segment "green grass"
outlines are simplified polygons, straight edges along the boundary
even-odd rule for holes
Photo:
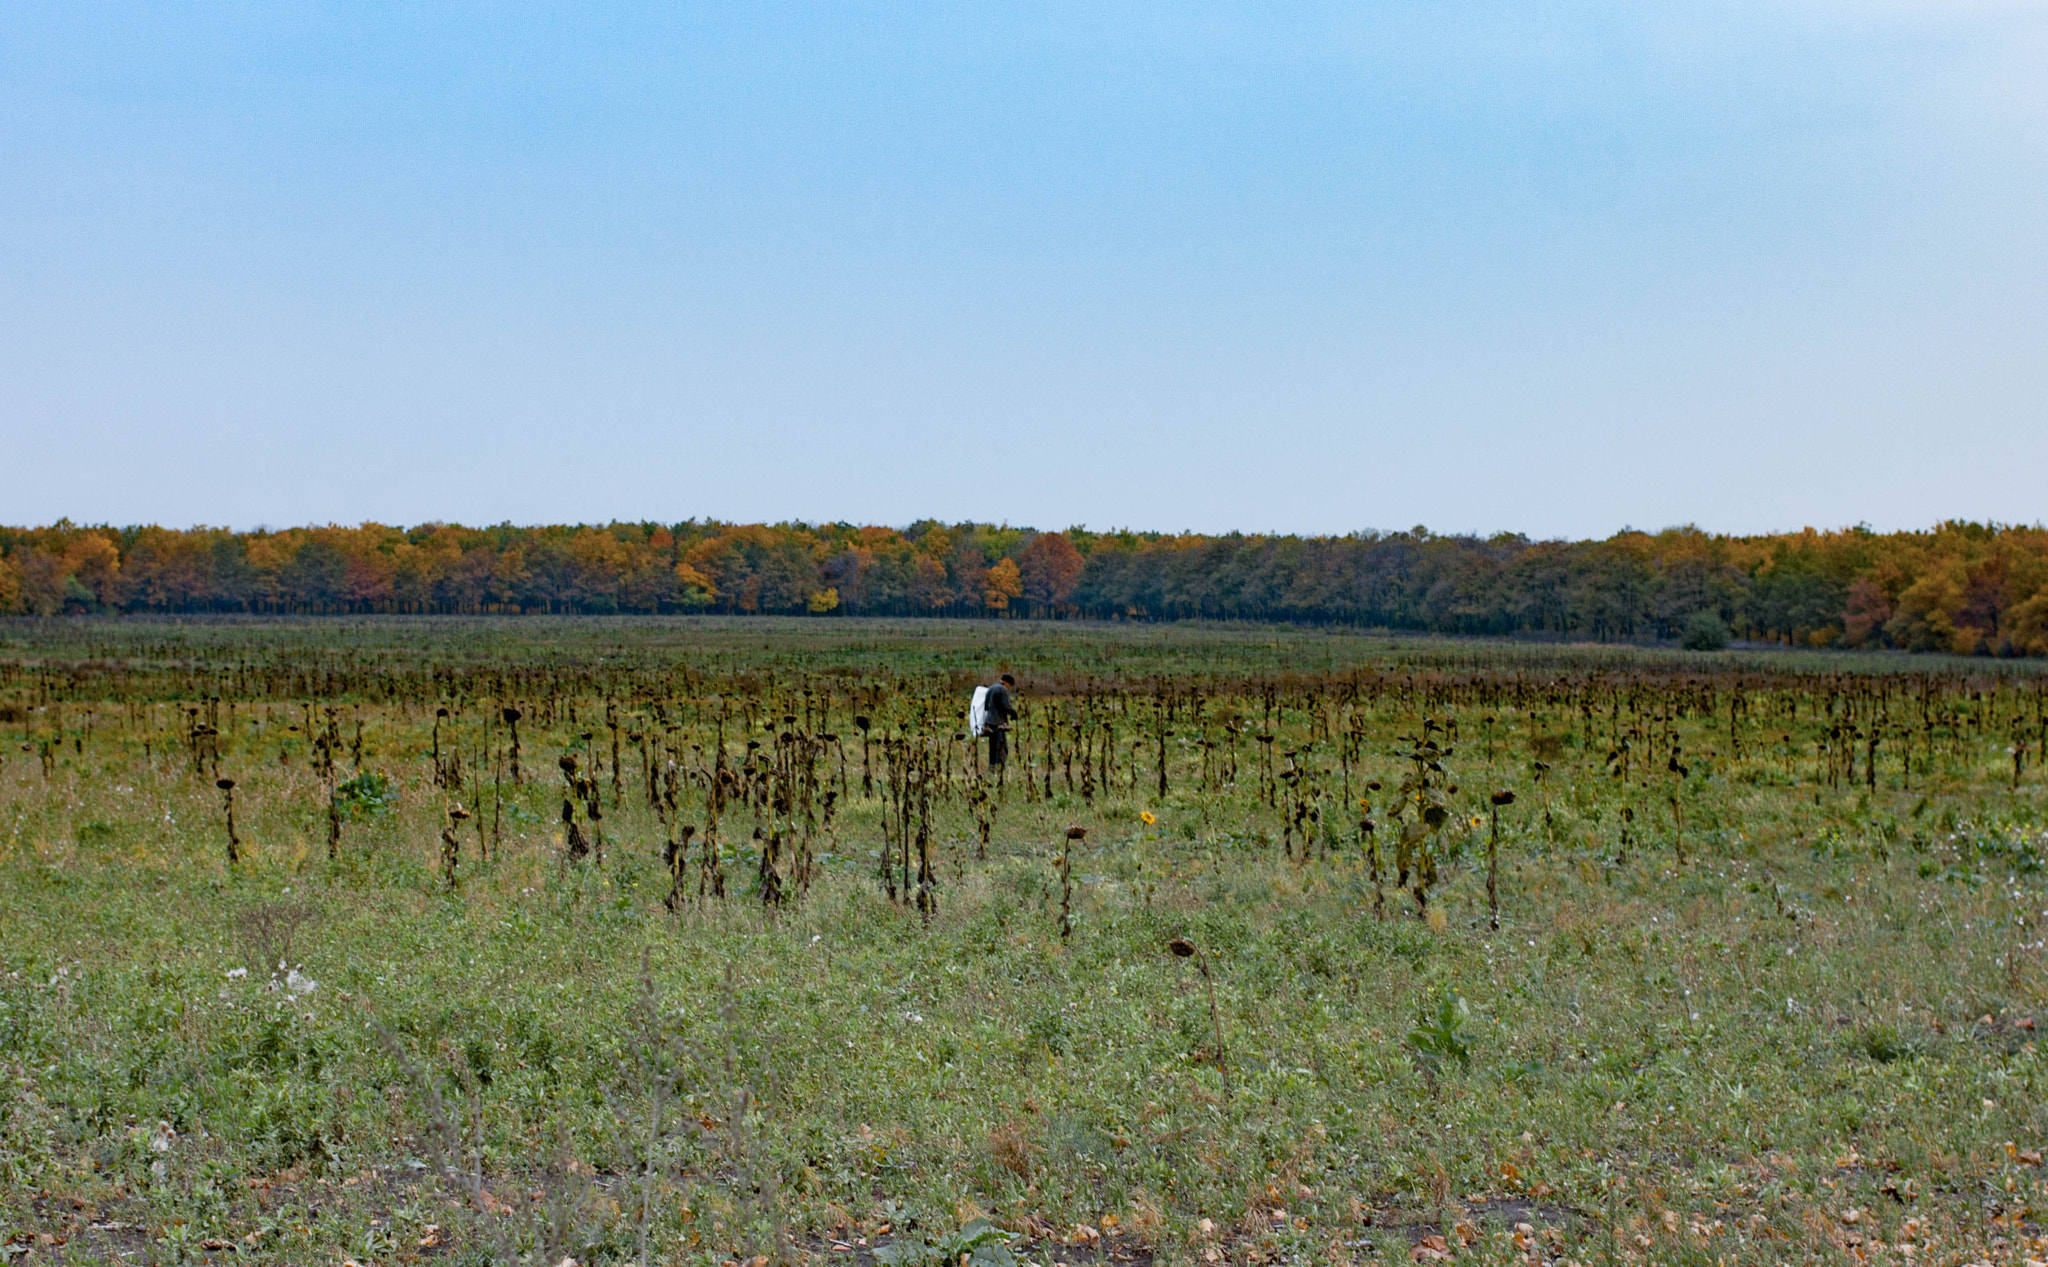
[[[1171,1262],[1404,1262],[1432,1234],[1462,1261],[1525,1262],[1512,1225],[1530,1222],[1544,1262],[1823,1262],[1908,1242],[1922,1263],[2041,1257],[2043,1070],[2030,1021],[2043,1010],[2044,779],[2011,780],[2008,722],[2029,722],[2035,679],[1940,678],[1931,689],[1952,713],[1910,778],[1883,747],[1876,784],[1826,779],[1813,709],[1840,680],[1793,672],[1810,661],[1441,642],[1304,631],[902,623],[533,621],[9,625],[0,726],[0,1219],[15,1261],[408,1262],[743,1262],[755,1255],[852,1259],[831,1246],[942,1239],[981,1217],[1017,1235],[1021,1260],[1081,1262],[1110,1251]],[[859,748],[808,893],[775,911],[750,898],[752,813],[727,808],[727,899],[663,907],[662,837],[628,744],[614,802],[602,697],[650,731],[661,703],[680,753],[707,736],[711,695],[773,714],[804,687],[842,692],[820,723],[844,731],[855,704],[914,727],[913,689],[945,691],[995,655],[1025,671],[1029,709],[1066,710],[1091,679],[1118,734],[1114,791],[1002,796],[985,861],[959,786],[935,803],[936,913],[888,902],[874,877],[883,803],[859,797]],[[1355,670],[1386,686],[1342,715],[1362,738],[1348,775],[1390,850],[1399,742],[1427,714],[1461,729],[1432,920],[1369,873],[1325,720],[1333,678]],[[526,784],[504,794],[497,854],[481,861],[471,819],[453,889],[439,871],[446,794],[427,756],[436,701],[454,704],[442,744],[495,752],[497,695],[419,691],[429,667],[519,666]],[[1156,795],[1150,704],[1161,677],[1260,724],[1265,684],[1329,837],[1282,855],[1283,814],[1255,796],[1256,745],[1241,742],[1236,783],[1200,780],[1202,727],[1182,715],[1169,746],[1172,791]],[[212,765],[195,774],[183,715],[164,702],[227,670],[219,772],[235,779],[242,861],[230,869]],[[326,858],[327,794],[301,730],[327,701],[339,710],[340,771],[386,775],[388,804],[353,803],[336,860]],[[556,756],[603,766],[605,865],[563,861]],[[1486,792],[1503,785],[1500,929],[1487,926]],[[1860,690],[1916,723],[1920,685],[1877,667]],[[1590,720],[1561,696],[1510,694],[1532,678],[1621,695]],[[1062,941],[1057,857],[1068,823],[1090,828],[1073,855],[1072,938]],[[335,697],[277,686],[314,663],[353,676]],[[1725,701],[1741,672],[1753,711],[1733,752]],[[1607,773],[1608,734],[1636,729],[1629,781]],[[1720,712],[1684,715],[1689,681],[1719,690]],[[1532,738],[1556,741],[1542,785],[1531,777]],[[1683,739],[1684,780],[1663,767],[1664,735]],[[682,821],[704,823],[703,791],[685,788]],[[464,802],[490,806],[472,754]],[[1688,861],[1677,860],[1672,794],[1683,808]]]

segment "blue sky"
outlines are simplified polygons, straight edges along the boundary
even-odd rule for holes
[[[802,517],[900,523],[928,515],[1034,524],[1335,532],[1403,528],[1580,536],[1688,522],[1723,531],[2044,518],[2048,436],[2048,3],[1995,2],[1266,5],[111,5],[13,2],[0,24],[0,519],[231,524]]]

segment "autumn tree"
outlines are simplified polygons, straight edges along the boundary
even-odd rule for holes
[[[983,603],[989,610],[997,612],[1007,612],[1011,601],[1022,596],[1023,586],[1020,570],[1015,560],[1004,557],[986,571]]]
[[[1028,597],[1039,614],[1048,615],[1057,612],[1070,600],[1082,576],[1085,560],[1064,533],[1044,533],[1035,537],[1025,547],[1017,563],[1024,596]]]

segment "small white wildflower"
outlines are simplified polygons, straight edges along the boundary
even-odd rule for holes
[[[318,988],[318,982],[302,973],[296,969],[292,969],[287,976],[285,984],[288,992],[296,996],[309,993]]]
[[[246,967],[237,967],[226,971],[226,977],[231,980],[235,980],[244,978],[248,975],[248,971]]]

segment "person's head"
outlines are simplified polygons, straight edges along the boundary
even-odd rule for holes
[[[1016,684],[1014,677],[1008,673],[1003,673],[1000,678],[1001,683],[1007,687],[1014,687]]]

